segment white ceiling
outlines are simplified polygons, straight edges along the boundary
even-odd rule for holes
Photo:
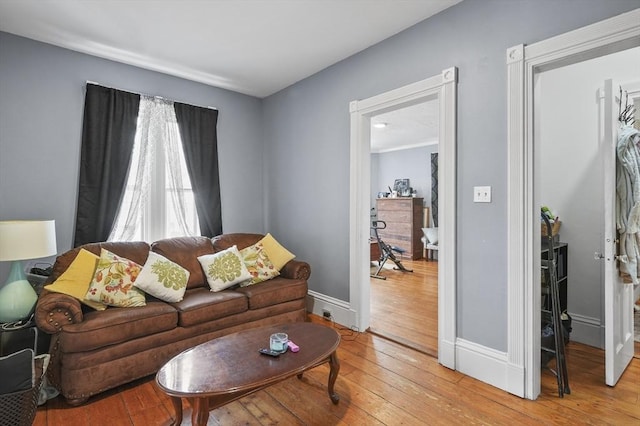
[[[169,74],[258,97],[268,96],[401,31],[457,3],[462,0],[128,0],[0,0],[0,30],[89,54]]]
[[[438,100],[434,99],[426,102],[392,111],[372,117],[371,122],[371,153],[380,153],[436,144],[438,143],[438,129],[439,105]],[[385,128],[376,128],[377,123],[385,123]]]

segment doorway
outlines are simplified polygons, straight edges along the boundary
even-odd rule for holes
[[[601,141],[604,103],[599,100],[606,79],[614,79],[626,90],[631,82],[638,78],[637,71],[640,67],[640,47],[606,55],[539,73],[535,83],[535,148],[539,153],[539,166],[535,168],[536,180],[539,184],[540,204],[549,206],[561,222],[559,237],[562,242],[568,244],[567,267],[568,279],[561,283],[566,296],[564,302],[572,319],[571,340],[604,349],[605,345],[604,330],[601,325],[605,322],[604,271],[604,262],[600,255],[604,252],[605,191]],[[566,167],[567,159],[571,159],[571,168]]]
[[[440,190],[439,203],[438,237],[440,242],[438,257],[438,360],[443,365],[455,370],[456,348],[455,251],[456,237],[455,205],[456,199],[456,96],[457,68],[448,68],[440,74],[412,84],[362,100],[351,102],[350,205],[350,307],[354,312],[357,328],[364,330],[370,327],[370,272],[369,268],[370,250],[369,238],[370,232],[370,196],[371,180],[370,147],[371,117],[403,107],[417,104],[435,98],[438,103],[439,160],[438,177]]]
[[[384,221],[384,228],[377,232],[382,242],[397,249],[390,251],[403,267],[412,272],[402,271],[390,258],[380,261],[381,255],[375,231],[371,232],[370,325],[368,331],[432,356],[437,357],[438,275],[437,258],[428,262],[424,257],[423,228],[434,226],[431,211],[437,219],[437,209],[433,209],[437,200],[437,178],[432,177],[438,166],[432,168],[432,157],[438,153],[438,101],[434,99],[376,115],[371,117],[371,221]],[[409,182],[409,188],[405,196],[397,195],[393,198],[392,190],[396,181]],[[436,184],[434,197],[433,188]]]
[[[516,326],[509,329],[508,360],[512,367],[509,372],[509,391],[530,399],[536,399],[540,392],[540,262],[536,254],[540,250],[539,209],[534,168],[534,114],[534,84],[537,73],[613,53],[637,46],[640,33],[640,10],[635,10],[606,20],[526,47],[522,45],[507,49],[508,93],[508,230],[508,281],[519,285],[509,286],[508,295],[509,304],[508,321]]]

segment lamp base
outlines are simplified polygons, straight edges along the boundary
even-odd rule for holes
[[[31,313],[38,297],[36,293],[26,277],[20,261],[13,261],[10,272],[6,282],[0,288],[0,323],[5,323],[18,321],[27,318]]]

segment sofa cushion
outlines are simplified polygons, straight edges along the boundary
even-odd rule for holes
[[[265,236],[261,234],[243,233],[231,233],[217,236],[212,238],[211,241],[215,251],[221,251],[229,248],[235,245],[240,250],[250,246],[256,243]]]
[[[197,324],[221,318],[246,311],[248,307],[246,295],[232,291],[228,291],[212,292],[205,288],[188,289],[182,301],[171,304],[178,311],[178,324],[182,327],[188,327]]]
[[[178,302],[182,299],[185,292],[189,276],[189,271],[174,262],[155,252],[150,252],[147,261],[143,267],[134,283],[134,286],[159,299],[168,302]]]
[[[158,301],[150,301],[146,306],[130,308],[109,308],[104,311],[93,311],[84,315],[84,320],[80,323],[63,326],[63,332],[59,334],[61,348],[63,352],[69,353],[94,350],[99,348],[132,340],[142,336],[150,335],[173,329],[177,326],[178,316],[176,310],[169,304]]]
[[[268,257],[262,245],[260,242],[245,248],[240,251],[240,255],[242,256],[244,263],[252,277],[251,279],[240,283],[242,287],[255,284],[274,278],[280,274]]]
[[[190,274],[187,284],[187,289],[206,286],[207,284],[202,268],[197,258],[202,255],[211,254],[215,252],[214,248],[209,238],[200,236],[193,237],[178,237],[161,240],[154,242],[151,246],[151,250],[178,264],[188,270]]]
[[[306,280],[288,279],[280,277],[276,277],[268,281],[263,282],[258,285],[238,288],[235,292],[244,294],[248,298],[249,310],[257,309],[289,301],[306,297],[307,291],[307,284]]]
[[[249,272],[236,246],[232,246],[231,248],[212,254],[198,257],[198,260],[201,264],[211,290],[215,292],[223,290],[244,281],[250,280],[252,276]]]
[[[142,267],[138,264],[128,259],[113,253],[103,248],[95,272],[93,279],[86,294],[86,299],[103,303],[107,305],[119,307],[139,307],[145,305],[145,296],[144,292],[134,287],[133,283],[136,279]]]
[[[84,249],[80,249],[76,257],[65,271],[51,284],[44,287],[47,290],[68,295],[74,298],[96,310],[103,310],[108,306],[100,302],[88,300],[85,297],[95,272],[99,257],[96,255]]]

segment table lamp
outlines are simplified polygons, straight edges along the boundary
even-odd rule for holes
[[[0,285],[0,323],[14,322],[24,319],[30,314],[37,300],[37,294],[27,279],[20,260],[35,259],[55,255],[56,251],[55,220],[46,221],[0,221],[0,261],[13,261],[8,278],[5,283]]]

